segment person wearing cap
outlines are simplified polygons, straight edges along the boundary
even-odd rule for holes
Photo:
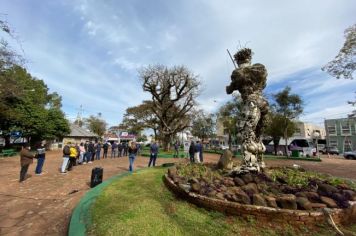
[[[26,175],[29,167],[33,162],[33,158],[36,156],[30,152],[31,148],[29,144],[25,144],[22,148],[21,152],[20,153],[20,163],[21,167],[20,174],[20,178],[19,182],[23,182],[26,178]]]

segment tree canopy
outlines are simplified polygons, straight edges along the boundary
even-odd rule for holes
[[[288,156],[287,145],[287,139],[293,135],[295,128],[293,130],[293,122],[297,117],[303,113],[303,103],[302,99],[299,95],[295,94],[291,94],[291,88],[287,86],[280,92],[273,95],[275,102],[272,106],[275,112],[275,117],[272,116],[273,119],[276,119],[275,122],[280,122],[278,129],[282,129],[285,142],[286,153]],[[275,130],[276,132],[279,130]]]
[[[191,121],[190,117],[192,109],[195,104],[195,99],[198,94],[199,83],[196,76],[189,71],[185,66],[176,66],[171,68],[161,65],[159,65],[144,67],[140,72],[140,77],[142,81],[143,90],[150,93],[152,97],[152,111],[156,116],[158,120],[159,137],[163,143],[164,148],[165,150],[169,149],[169,145],[172,138],[178,133],[190,126]]]
[[[353,79],[353,75],[355,71],[356,67],[356,23],[345,30],[344,34],[345,38],[345,41],[343,46],[340,50],[337,56],[323,67],[322,70],[328,72],[332,76],[338,79],[342,78],[347,79]]]
[[[46,85],[43,81],[33,77],[23,67],[14,64],[13,66],[0,71],[0,128],[7,141],[7,146],[9,143],[9,138],[12,131],[17,131],[21,133],[23,137],[26,137],[33,142],[44,139],[51,139],[56,137],[60,137],[70,132],[68,123],[64,116],[64,113],[60,110],[61,106],[61,97],[56,93],[49,93]]]
[[[213,114],[208,114],[201,110],[200,110],[196,112],[195,111],[196,115],[194,117],[192,124],[191,131],[192,135],[193,135],[203,140],[214,136],[215,132],[215,124],[216,126],[215,117]]]
[[[104,134],[106,130],[107,124],[101,117],[101,116],[100,112],[97,116],[92,115],[88,118],[85,119],[84,123],[88,129],[92,132],[96,134],[100,137],[102,137]]]

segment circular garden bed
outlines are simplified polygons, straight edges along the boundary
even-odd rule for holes
[[[236,172],[228,173],[218,170],[216,165],[212,164],[207,165],[195,164],[180,164],[176,167],[170,168],[165,178],[166,185],[177,194],[189,201],[199,206],[223,212],[229,214],[251,217],[252,216],[261,220],[272,219],[279,222],[288,222],[295,225],[314,225],[318,222],[324,222],[331,218],[337,223],[352,223],[356,222],[356,198],[355,183],[353,182],[316,173],[304,171],[303,169],[283,168],[277,168],[267,169],[262,173],[251,173],[237,174]]]

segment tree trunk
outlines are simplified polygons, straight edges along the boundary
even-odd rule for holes
[[[228,145],[230,150],[232,150],[232,141],[231,134],[229,131],[228,140]]]
[[[5,146],[6,148],[10,147],[10,135],[7,135],[3,138],[5,138]]]
[[[162,138],[163,146],[164,151],[169,151],[170,149],[170,136],[166,135]]]
[[[288,146],[288,140],[286,139],[288,139],[287,135],[288,137],[287,133],[287,129],[286,128],[284,136],[285,142],[285,152],[287,157],[289,157]]]

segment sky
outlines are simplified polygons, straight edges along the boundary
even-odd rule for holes
[[[143,100],[151,98],[149,94],[144,92],[137,72],[141,68],[150,65],[161,64],[169,66],[184,65],[197,75],[202,84],[198,102],[200,108],[208,112],[216,112],[220,106],[232,98],[226,94],[225,88],[230,82],[230,76],[234,67],[225,49],[234,53],[240,48],[246,46],[254,50],[253,63],[263,63],[268,71],[267,86],[264,92],[270,97],[290,85],[292,92],[300,95],[305,103],[304,113],[300,117],[301,121],[322,125],[325,119],[344,117],[353,109],[347,102],[356,98],[356,80],[337,80],[319,69],[335,57],[344,43],[344,30],[356,22],[356,0],[296,0],[292,1],[278,0],[252,0],[248,1],[236,0],[182,0],[178,1],[158,0],[100,0],[61,0],[53,1],[31,0],[1,0],[0,17],[8,22],[11,28],[15,31],[20,43],[12,43],[14,48],[21,47],[27,62],[25,66],[32,75],[45,81],[51,92],[58,92],[62,97],[63,109],[68,119],[75,120],[81,105],[83,118],[100,113],[110,126],[120,124],[126,108],[140,104]]]

